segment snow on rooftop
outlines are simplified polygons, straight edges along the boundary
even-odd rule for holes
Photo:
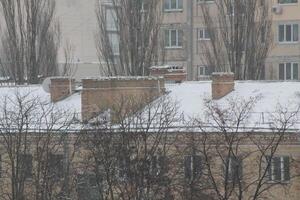
[[[274,113],[279,106],[288,108],[290,111],[294,111],[300,102],[300,82],[265,81],[235,81],[235,90],[224,97],[218,100],[213,101],[225,107],[228,106],[228,100],[237,100],[235,101],[243,100],[247,101],[251,98],[259,97],[257,102],[251,112],[253,113],[251,117],[255,123],[262,120],[262,115],[267,124],[267,114]],[[188,119],[191,117],[204,117],[206,109],[204,100],[211,99],[211,81],[202,81],[198,82],[194,81],[195,82],[185,82],[181,84],[166,84],[166,88],[172,100],[178,102],[179,112],[184,114],[184,118]],[[29,94],[31,98],[39,98],[43,101],[53,105],[58,109],[62,109],[71,113],[76,113],[76,117],[79,121],[81,118],[81,91],[77,92],[66,98],[54,104],[50,102],[50,94],[45,92],[40,85],[34,85],[30,86],[20,86],[0,87],[0,103],[6,97],[11,97],[19,93],[24,95]]]
[[[4,99],[5,98],[9,97],[10,98],[14,98],[17,96],[15,95],[25,96],[29,100],[39,99],[40,103],[41,102],[52,104],[50,101],[50,94],[45,92],[42,87],[41,85],[29,85],[27,86],[12,86],[0,87],[0,102],[2,103]],[[62,109],[71,113],[80,113],[81,111],[81,98],[80,93],[74,93],[74,94],[58,102],[53,104],[55,108],[60,109]]]
[[[295,111],[300,104],[300,82],[264,81],[235,81],[235,90],[224,97],[218,100],[213,101],[223,107],[226,107],[230,101],[247,101],[251,98],[256,98],[257,100],[251,112],[251,117],[252,123],[269,123],[268,118],[272,115],[277,112],[279,108],[285,108],[289,111]],[[211,81],[202,81],[200,82],[185,82],[181,84],[170,84],[165,87],[170,93],[171,98],[178,101],[179,112],[183,112],[186,119],[196,117],[204,118],[206,109],[205,101],[211,98]]]

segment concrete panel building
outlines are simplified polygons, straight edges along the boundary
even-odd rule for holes
[[[162,11],[164,15],[162,26],[162,34],[165,36],[166,64],[182,66],[185,68],[188,74],[188,80],[204,80],[210,78],[210,72],[209,67],[204,65],[201,56],[203,53],[204,43],[209,43],[209,37],[205,28],[201,11],[201,4],[205,3],[214,8],[214,0],[162,0]],[[299,40],[300,36],[299,26],[300,22],[300,4],[299,0],[267,0],[272,2],[270,13],[272,11],[273,21],[273,46],[266,61],[264,76],[266,80],[298,80],[300,76],[299,64],[300,60],[300,44]],[[92,75],[100,75],[100,67],[96,51],[94,36],[96,29],[96,21],[95,6],[98,1],[88,0],[62,0],[57,2],[57,14],[60,20],[62,27],[63,42],[68,41],[74,45],[75,49],[74,53],[77,71],[76,76],[81,77]],[[111,6],[107,0],[101,0],[101,3],[109,9]],[[63,49],[60,52],[60,62],[63,62]],[[118,45],[117,41],[112,41],[117,50]]]

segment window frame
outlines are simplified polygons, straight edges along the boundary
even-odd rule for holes
[[[279,44],[291,44],[295,43],[294,44],[299,42],[299,24],[297,23],[280,23],[279,25],[278,23],[278,28],[277,32],[278,36],[277,35],[277,40]],[[291,38],[289,42],[287,39],[287,26],[289,26],[291,27],[290,32],[290,38]],[[296,34],[297,40],[293,40],[295,39],[295,35],[294,26],[296,26],[298,27],[297,32],[297,36]],[[280,27],[283,26],[283,39],[281,42],[281,32]]]
[[[207,65],[198,65],[197,68],[197,77],[198,79],[205,78],[209,78],[211,75],[211,67]],[[201,70],[205,73],[203,74],[200,73]],[[206,73],[207,72],[209,73]]]
[[[182,49],[183,47],[183,30],[181,29],[172,28],[168,29],[165,29],[164,32],[164,36],[165,40],[166,40],[166,32],[168,32],[168,41],[166,41],[163,42],[165,43],[164,46],[165,49]],[[176,35],[175,42],[176,40],[176,45],[172,45],[172,31],[176,31]],[[181,33],[181,40],[180,37],[180,31]],[[180,39],[181,41],[181,46],[180,43]]]
[[[271,163],[269,163],[269,167],[267,175],[268,181],[270,183],[289,183],[291,179],[290,176],[290,156],[284,155],[280,155],[282,156],[276,156],[270,157],[272,156],[267,156],[266,160]],[[280,180],[276,179],[276,173],[275,175],[276,166],[274,166],[275,164],[275,159],[279,159],[278,158],[280,159]],[[287,159],[288,163],[288,168],[285,167],[285,160],[283,159]],[[288,177],[285,177],[286,175],[285,169],[288,169]],[[268,160],[272,159],[271,162]]]
[[[198,178],[202,176],[201,175],[203,171],[203,157],[199,155],[195,154],[191,154],[193,155],[188,155],[184,156],[184,178],[189,181],[193,181]],[[200,164],[195,166],[195,159],[197,158]],[[190,160],[190,162],[188,163],[186,162]],[[189,165],[189,168],[187,168],[187,165]],[[197,163],[197,160],[196,161]]]
[[[210,37],[209,33],[207,28],[197,28],[197,40],[200,41],[209,41],[211,40]],[[203,37],[199,37],[201,36],[201,32]]]
[[[299,63],[297,62],[280,62],[278,65],[278,79],[281,80],[285,81],[288,80],[299,80]],[[287,78],[287,64],[290,64],[291,69],[290,73],[290,77],[292,78],[288,79]],[[293,78],[295,77],[294,74],[294,67],[297,66],[297,72],[298,72],[296,76],[297,76],[297,78]],[[282,66],[284,67],[283,70],[284,70],[283,73],[283,80],[281,77],[281,71],[280,67]]]
[[[239,156],[233,157],[235,156],[230,156],[229,158],[228,156],[225,164],[228,164],[228,174],[227,181],[230,182],[234,182],[236,183],[243,180],[243,161],[241,157]],[[224,168],[226,171],[226,166],[224,166]],[[238,170],[238,172],[235,171]],[[238,176],[238,177],[236,176],[237,174]],[[226,175],[224,174],[224,176]]]
[[[175,0],[173,1],[176,1],[176,7],[174,8],[172,8],[172,2],[173,0],[164,0],[163,3],[163,11],[166,12],[179,12],[183,11],[183,2],[185,1],[181,0]],[[179,6],[181,3],[181,7]],[[167,7],[165,6],[168,5]]]

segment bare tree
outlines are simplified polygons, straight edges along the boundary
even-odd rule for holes
[[[71,195],[67,187],[69,183],[71,174],[67,173],[71,157],[65,156],[70,153],[69,149],[65,149],[65,146],[70,144],[67,132],[71,122],[71,115],[62,110],[57,110],[52,104],[47,104],[38,98],[34,97],[32,93],[22,92],[16,92],[15,95],[6,96],[1,98],[1,103],[0,110],[1,116],[0,131],[1,153],[2,171],[1,175],[5,180],[1,185],[1,199],[19,200],[30,199],[40,200],[53,199],[63,199]]]
[[[98,120],[93,129],[86,134],[86,148],[88,151],[89,159],[85,160],[86,165],[85,168],[90,170],[90,175],[94,176],[97,182],[93,191],[97,199],[169,199],[167,195],[171,195],[169,186],[171,179],[168,175],[168,166],[169,160],[168,156],[171,144],[174,140],[168,133],[170,126],[174,121],[177,113],[175,104],[167,98],[162,98],[147,106],[140,111],[131,105],[136,105],[136,99],[123,98],[111,111],[116,118],[116,123],[111,124],[107,121],[103,120],[103,116]],[[80,192],[87,192],[92,190],[82,186]],[[84,193],[83,194],[88,200],[93,198]]]
[[[189,191],[189,199],[198,199],[199,195],[206,194],[208,199],[218,199],[222,200],[237,199],[252,199],[252,200],[273,198],[270,194],[271,189],[276,186],[284,189],[288,187],[285,182],[299,176],[296,170],[290,171],[290,169],[294,169],[298,161],[288,155],[280,158],[280,147],[288,142],[288,138],[294,134],[292,128],[296,121],[299,113],[299,108],[289,113],[286,109],[281,108],[277,112],[270,114],[268,123],[258,127],[253,122],[252,110],[259,98],[259,96],[248,100],[228,99],[228,107],[209,100],[206,105],[207,111],[206,120],[201,120],[197,119],[196,124],[199,129],[199,133],[192,134],[193,143],[188,143],[188,147],[194,147],[194,155],[198,155],[202,166],[201,171],[196,176],[192,177],[192,181],[197,181]]]
[[[270,12],[270,5],[269,1],[251,0],[252,1],[242,0],[226,0],[222,1],[215,1],[213,6],[203,3],[201,7],[203,15],[204,23],[206,27],[211,41],[207,43],[203,43],[204,49],[203,61],[208,65],[214,68],[213,70],[219,72],[231,72],[235,73],[235,78],[239,80],[246,80],[251,79],[255,80],[263,77],[265,61],[270,49],[272,45],[272,16]]]
[[[62,67],[62,71],[59,73],[63,76],[74,77],[75,74],[77,70],[77,66],[75,66],[74,53],[75,47],[68,41],[66,41],[66,44],[64,48],[64,55],[65,60]]]
[[[1,0],[0,3],[2,13],[3,21],[1,25],[3,31],[1,39],[2,43],[2,49],[3,53],[0,60],[2,71],[4,71],[5,75],[11,77],[17,84],[30,83],[39,83],[39,76],[49,76],[57,74],[57,53],[60,41],[60,31],[59,24],[54,15],[55,7],[55,1],[47,0],[36,0],[22,1],[18,0],[14,1],[8,0]]]
[[[97,16],[98,28],[95,38],[96,38],[96,44],[99,60],[104,74],[111,76],[118,75],[134,76],[139,75],[149,75],[149,68],[154,64],[158,62],[162,50],[159,39],[160,27],[162,18],[161,5],[160,0],[126,0],[120,1],[116,0],[112,0],[110,4],[100,3],[97,6],[96,12]]]

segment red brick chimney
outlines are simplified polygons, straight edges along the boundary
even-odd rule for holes
[[[142,101],[145,101],[142,103],[148,103],[159,96],[164,93],[165,90],[164,79],[160,78],[150,77],[107,77],[103,78],[91,78],[82,80],[82,90],[81,97],[82,107],[81,105],[82,113],[82,120],[86,121],[93,117],[97,116],[101,111],[107,110],[111,108],[115,108],[122,103],[126,104],[130,102],[120,102],[126,100],[134,100],[130,104],[131,107],[139,107]]]
[[[234,90],[234,74],[232,73],[226,72],[223,72],[219,73],[213,73],[212,76],[212,99],[219,99],[225,96]]]
[[[51,78],[50,93],[52,102],[56,102],[61,100],[71,95],[73,92],[75,88],[75,79],[72,79],[68,77],[53,77],[55,78]]]

